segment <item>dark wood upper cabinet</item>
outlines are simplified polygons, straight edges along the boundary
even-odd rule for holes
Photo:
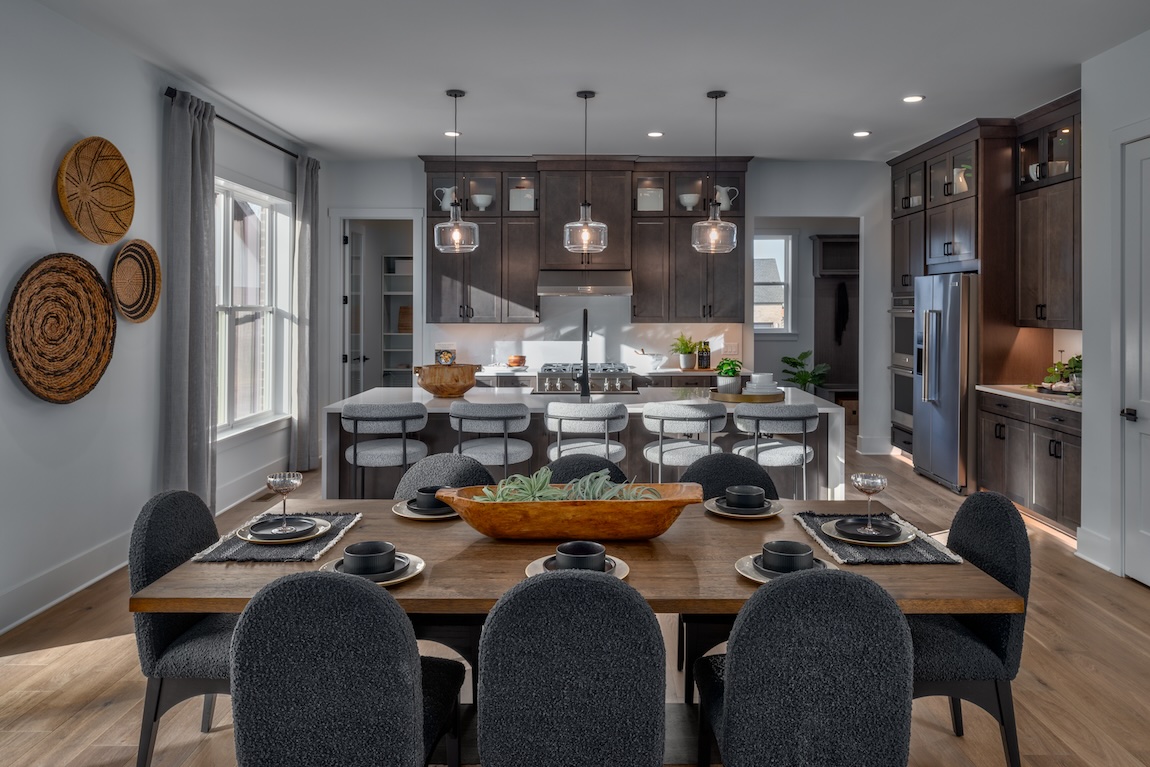
[[[972,261],[978,259],[977,226],[977,202],[975,198],[968,198],[961,201],[926,210],[926,238],[927,246],[925,262],[928,268],[938,266],[953,267],[956,263]]]
[[[670,222],[666,217],[658,218],[637,218],[632,220],[632,265],[633,293],[631,301],[632,311],[631,316],[632,322],[667,322],[669,318],[669,299]]]
[[[1016,184],[1019,192],[1072,179],[1078,175],[1079,133],[1079,116],[1069,115],[1019,136],[1016,146]]]
[[[891,290],[894,295],[914,295],[914,278],[925,274],[925,212],[921,211],[893,219],[892,226]]]
[[[670,199],[670,191],[668,185],[669,174],[665,171],[641,171],[637,170],[632,173],[632,217],[667,217]]]
[[[925,190],[926,186],[925,165],[920,159],[911,162],[903,163],[892,168],[892,217],[897,218],[921,211],[925,208]]]
[[[950,203],[976,195],[978,178],[977,155],[977,141],[972,141],[930,158],[926,162],[927,193],[926,206],[931,207]]]
[[[542,243],[541,266],[548,269],[630,269],[630,248],[631,172],[620,170],[593,170],[586,174],[580,171],[541,171],[540,176],[542,191],[540,211],[542,222]],[[603,252],[586,254],[567,252],[563,242],[564,224],[579,220],[581,203],[590,201],[592,218],[607,225],[608,245]]]
[[[540,195],[538,173],[533,171],[520,171],[503,172],[503,215],[514,217],[538,216]]]
[[[503,250],[502,271],[503,323],[539,323],[539,300],[537,292],[539,265],[539,218],[504,218],[502,222],[502,244]]]
[[[693,220],[672,218],[671,225],[672,264],[670,278],[670,319],[674,322],[733,322],[740,323],[745,321],[745,271],[743,241],[744,228],[742,219],[731,219],[739,228],[739,246],[729,254],[700,254],[691,246],[691,230]]]
[[[1016,323],[1023,327],[1081,328],[1080,179],[1068,183],[1036,188],[1017,195],[1017,274]]]
[[[498,323],[502,321],[502,257],[501,226],[499,220],[482,220],[476,222],[479,227],[479,247],[473,252],[464,254],[442,253],[432,247],[428,249],[427,272],[427,301],[426,316],[429,323],[449,324],[468,323]],[[428,242],[432,242],[435,221],[429,221]]]

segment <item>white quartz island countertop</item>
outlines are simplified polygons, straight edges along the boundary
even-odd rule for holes
[[[473,388],[461,398],[440,398],[432,395],[420,388],[378,387],[324,407],[326,424],[323,469],[325,491],[336,486],[328,470],[337,468],[342,458],[337,450],[329,450],[329,443],[339,445],[339,414],[343,406],[350,403],[371,403],[390,404],[421,401],[431,414],[447,414],[453,402],[461,401],[499,404],[522,403],[533,413],[542,414],[549,401],[578,402],[578,396],[571,394],[533,394],[521,387]],[[783,387],[787,404],[813,403],[826,416],[828,487],[831,499],[842,499],[845,493],[844,476],[845,424],[844,411],[841,406],[793,387]],[[710,402],[708,389],[672,387],[644,387],[633,393],[591,394],[590,402],[620,402],[626,405],[629,413],[636,415],[641,414],[644,405],[653,402]],[[735,403],[724,403],[729,413],[734,411]]]

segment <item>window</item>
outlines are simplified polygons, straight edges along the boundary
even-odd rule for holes
[[[216,233],[216,297],[218,328],[217,427],[222,431],[282,413],[286,411],[284,392],[286,347],[290,332],[288,295],[291,270],[293,221],[291,202],[217,178],[215,199]]]
[[[753,291],[754,301],[753,320],[755,333],[791,333],[790,319],[791,281],[793,234],[756,234],[753,243]]]

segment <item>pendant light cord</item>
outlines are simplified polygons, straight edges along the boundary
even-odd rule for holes
[[[457,149],[458,143],[458,95],[453,95],[454,112],[453,125],[453,179],[456,189],[457,198],[452,202],[458,202],[458,153]]]

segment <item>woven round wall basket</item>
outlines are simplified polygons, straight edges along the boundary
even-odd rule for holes
[[[114,260],[111,272],[110,285],[116,306],[124,318],[135,323],[143,322],[152,316],[158,304],[161,285],[161,270],[157,254],[150,244],[143,240],[136,239],[130,241],[123,246]]]
[[[111,360],[116,332],[116,320],[108,287],[96,269],[75,255],[61,253],[44,257],[31,266],[17,282],[6,311],[6,345],[15,373],[33,394],[50,402],[62,404],[72,402],[84,396],[96,386]]]
[[[128,165],[119,151],[111,142],[99,137],[89,137],[77,142],[65,155],[57,175],[57,192],[62,209],[69,223],[86,238],[99,244],[111,244],[122,238],[130,227],[134,213],[134,186]]]

